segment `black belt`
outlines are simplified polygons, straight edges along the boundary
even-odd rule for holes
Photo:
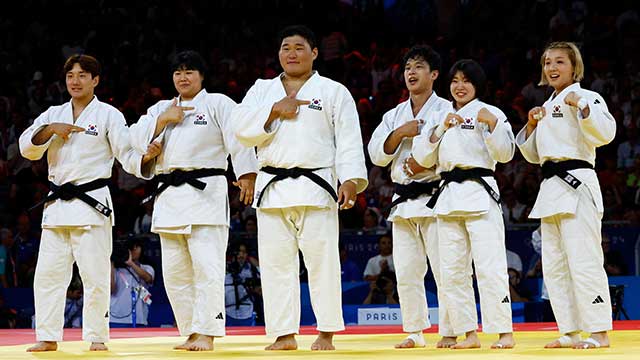
[[[260,193],[257,200],[256,205],[259,208],[261,201],[266,189],[273,183],[288,178],[297,178],[301,176],[305,176],[312,181],[327,191],[336,202],[338,198],[333,186],[321,177],[313,172],[321,168],[308,169],[295,167],[288,169],[268,166],[260,169],[262,171],[276,176],[271,179],[264,187]]]
[[[436,192],[431,198],[427,204],[427,207],[432,208],[434,207],[440,194],[446,185],[452,182],[456,182],[461,183],[468,180],[473,180],[479,182],[496,203],[500,204],[500,196],[482,177],[493,177],[494,173],[492,170],[483,168],[476,168],[466,169],[454,168],[453,170],[446,172],[442,172],[440,175],[443,181],[442,185],[438,188]]]
[[[586,168],[593,169],[592,165],[586,161],[580,160],[567,160],[559,162],[546,161],[542,166],[542,173],[544,178],[548,179],[554,176],[557,176],[574,189],[576,189],[583,183],[568,172],[570,170]]]
[[[415,199],[424,194],[432,195],[436,192],[438,188],[439,180],[438,181],[426,182],[427,183],[415,182],[415,181],[405,185],[397,183],[394,183],[394,193],[400,196],[389,205],[383,209],[383,212],[396,206],[410,199]]]
[[[207,184],[197,179],[212,176],[224,176],[226,171],[224,169],[214,168],[210,168],[208,169],[200,169],[188,171],[177,169],[168,174],[161,174],[157,176],[157,178],[161,185],[141,202],[143,204],[158,196],[170,186],[179,186],[186,183],[200,190],[204,190]]]
[[[51,192],[46,198],[27,210],[30,211],[48,202],[59,199],[67,201],[76,198],[82,201],[92,207],[105,216],[109,217],[112,211],[109,207],[101,203],[94,198],[86,194],[87,192],[109,186],[110,179],[99,179],[80,185],[76,185],[72,183],[68,183],[58,186],[51,182],[49,184]]]

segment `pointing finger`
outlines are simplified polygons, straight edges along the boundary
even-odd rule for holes
[[[179,106],[180,109],[184,111],[194,110],[196,108],[192,106]]]
[[[73,125],[71,129],[69,130],[72,132],[81,132],[85,131],[85,128],[84,128],[77,126]]]
[[[311,103],[310,101],[306,100],[296,100],[297,104],[300,105],[306,105]]]

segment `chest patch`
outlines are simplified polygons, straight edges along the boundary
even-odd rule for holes
[[[470,118],[465,118],[463,123],[461,124],[461,128],[464,129],[474,129],[475,127],[473,118],[469,117]]]
[[[322,106],[322,100],[320,99],[314,99],[316,98],[312,99],[310,105],[309,103],[308,108],[315,110],[321,111],[323,109]]]
[[[85,132],[84,133],[88,135],[97,136],[98,136],[98,130],[96,125],[94,124],[89,124],[86,128]]]
[[[553,106],[552,117],[557,118],[562,118],[563,116],[563,114],[561,110],[561,105],[555,105]]]
[[[207,120],[206,115],[205,113],[197,113],[199,114],[195,114],[195,118],[194,123],[196,125],[205,125],[207,124]]]

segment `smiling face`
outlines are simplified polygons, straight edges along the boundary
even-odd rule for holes
[[[468,78],[464,74],[462,71],[457,71],[455,75],[452,77],[450,85],[450,91],[453,98],[458,109],[462,107],[468,103],[476,98],[476,90],[474,86]]]
[[[204,79],[203,75],[197,70],[185,69],[186,68],[181,68],[173,72],[173,82],[175,87],[177,91],[180,95],[183,100],[190,100],[198,94],[202,89],[202,83]]]
[[[574,82],[574,66],[572,63],[566,50],[560,49],[549,49],[545,55],[543,70],[544,75],[549,85],[553,87],[557,94]]]
[[[282,41],[279,52],[279,61],[286,75],[293,77],[303,77],[311,73],[313,66],[313,62],[316,58],[318,54],[318,49],[314,48],[312,49],[308,41],[303,37],[299,35],[295,35],[284,38]]]
[[[70,95],[73,99],[81,100],[93,97],[95,88],[99,82],[99,76],[94,76],[89,72],[84,70],[79,63],[75,63],[71,69],[66,74],[65,78],[67,90]]]
[[[431,91],[433,87],[433,83],[437,78],[439,73],[437,70],[431,71],[429,64],[423,58],[414,58],[408,60],[406,63],[404,73],[404,78],[407,88],[411,94],[420,94],[426,92]]]

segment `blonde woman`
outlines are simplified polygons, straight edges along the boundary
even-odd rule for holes
[[[596,148],[609,143],[615,137],[616,125],[603,98],[597,93],[581,88],[579,82],[583,78],[584,67],[579,50],[572,42],[556,42],[547,46],[541,58],[542,71],[540,85],[550,85],[555,91],[542,107],[535,107],[529,111],[527,126],[518,133],[516,142],[526,160],[535,164],[541,164],[544,177],[536,202],[529,217],[541,219],[542,243],[542,265],[551,303],[561,336],[544,347],[550,348],[571,347],[580,349],[609,347],[607,331],[612,329],[611,306],[607,277],[603,267],[603,253],[601,247],[601,221],[604,209],[598,179],[594,170]],[[590,337],[583,341],[579,338],[581,330],[591,333]]]

